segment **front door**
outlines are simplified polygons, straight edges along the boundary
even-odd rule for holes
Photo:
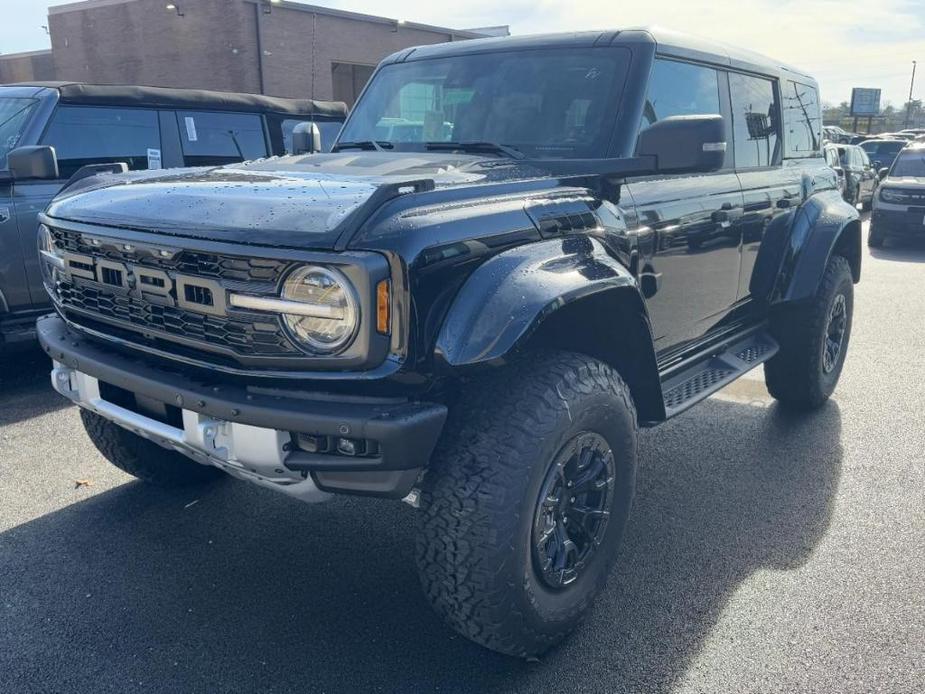
[[[0,321],[4,312],[26,309],[32,304],[25,270],[24,253],[17,227],[12,198],[13,183],[9,182],[0,182]]]
[[[674,351],[706,335],[728,315],[736,300],[739,278],[741,230],[739,225],[743,204],[739,181],[731,165],[730,144],[725,167],[716,173],[639,179],[625,187],[635,209],[635,225],[641,239],[651,239],[649,247],[641,249],[638,271],[648,307],[656,349],[661,354]],[[723,114],[727,122],[727,141],[732,141],[725,73],[707,66],[657,58],[653,66],[642,124],[643,128],[662,118],[676,115]]]

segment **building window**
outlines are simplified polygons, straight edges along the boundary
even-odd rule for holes
[[[355,103],[360,93],[370,78],[374,70],[373,66],[357,64],[334,62],[332,66],[333,100],[338,101],[344,101],[350,108]]]

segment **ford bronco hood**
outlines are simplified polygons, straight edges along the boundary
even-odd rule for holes
[[[53,201],[47,212],[50,218],[178,235],[248,243],[262,243],[323,249],[332,247],[348,225],[351,214],[361,209],[380,187],[431,179],[438,188],[527,178],[539,175],[535,169],[518,165],[512,160],[468,156],[375,152],[346,153],[278,158],[232,166],[97,176],[78,182]]]

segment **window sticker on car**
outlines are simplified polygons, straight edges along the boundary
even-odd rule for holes
[[[198,139],[195,122],[194,118],[190,116],[186,116],[184,120],[188,139],[191,142],[196,142]]]
[[[147,167],[149,170],[162,169],[161,149],[147,148]]]

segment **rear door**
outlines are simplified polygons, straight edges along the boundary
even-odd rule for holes
[[[654,238],[654,253],[640,270],[648,281],[647,301],[657,350],[662,353],[672,351],[705,335],[725,317],[735,302],[738,288],[741,231],[737,222],[742,213],[743,201],[739,180],[733,170],[730,146],[724,169],[710,174],[647,177],[632,182],[626,187],[635,205],[635,227],[640,236]],[[654,63],[649,83],[646,103],[640,130],[667,116],[720,113],[727,117],[727,143],[731,138],[728,98],[724,73],[710,66],[659,58]]]
[[[787,214],[801,203],[801,169],[797,162],[783,159],[784,139],[781,134],[782,113],[781,104],[781,85],[775,80],[761,76],[730,71],[729,82],[733,121],[736,170],[742,187],[744,202],[744,213],[741,223],[742,233],[742,259],[737,298],[740,303],[750,299],[750,283],[762,242],[775,220]],[[808,109],[812,99],[808,92],[810,88],[798,88],[790,81],[783,86],[784,103],[789,108],[794,100],[802,100]],[[818,151],[818,138],[813,138],[804,148],[808,151]]]

